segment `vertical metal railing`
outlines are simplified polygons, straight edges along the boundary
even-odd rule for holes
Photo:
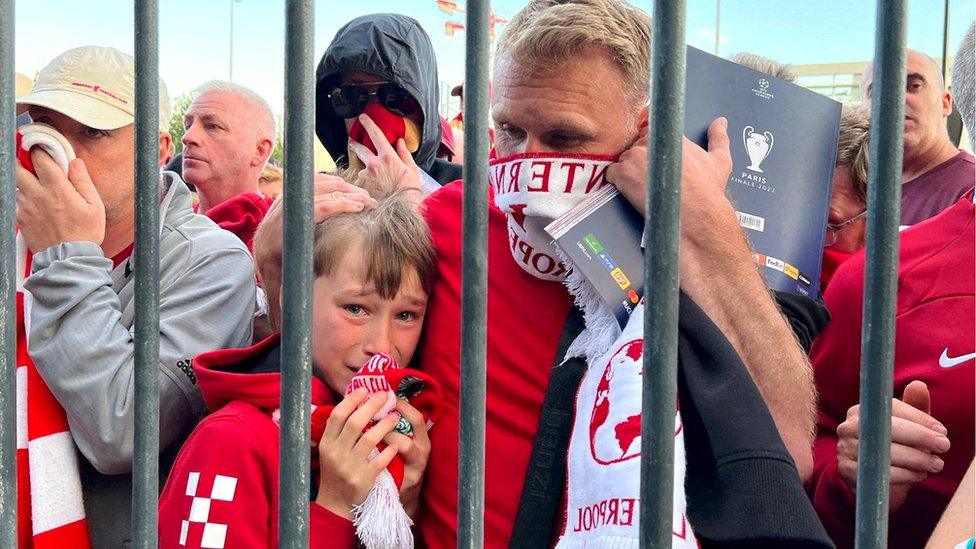
[[[14,38],[14,0],[0,0],[0,547],[17,547],[17,476],[16,457],[17,435],[16,408],[16,315],[15,298],[16,288],[15,267],[16,263],[15,244],[15,111]]]
[[[685,0],[654,1],[652,36],[652,71],[650,79],[651,93],[649,129],[649,167],[644,240],[652,243],[645,255],[645,288],[642,413],[641,424],[640,547],[671,547],[672,532],[674,425],[677,379],[678,257],[681,181],[685,59]]]
[[[862,549],[887,547],[891,418],[898,255],[904,121],[906,8],[904,0],[878,0],[877,7],[870,145],[871,160],[868,190],[867,242],[863,313],[860,382],[860,437],[856,499],[856,547]]]
[[[135,45],[135,179],[136,185],[134,262],[135,266],[134,367],[134,449],[132,507],[133,542],[135,547],[146,549],[154,548],[158,545],[157,524],[159,436],[159,408],[157,378],[159,367],[159,204],[160,200],[159,149],[158,0],[136,0],[135,5],[134,41]]]
[[[284,231],[283,284],[281,379],[281,408],[282,412],[279,485],[280,489],[279,519],[279,540],[281,548],[306,548],[309,541],[310,437],[311,321],[313,218],[312,214],[313,188],[314,71],[313,56],[314,10],[312,0],[288,0],[286,4],[285,61],[285,114]]]
[[[684,67],[684,1],[655,2],[650,138],[650,161],[646,237],[656,244],[646,258],[644,386],[642,420],[641,543],[646,548],[671,545],[673,464],[673,425],[677,352],[677,272]],[[861,379],[862,424],[857,491],[857,547],[885,547],[887,534],[890,427],[905,72],[905,0],[878,1],[872,125],[870,182]],[[289,0],[286,7],[286,167],[283,276],[282,401],[280,536],[281,547],[308,547],[309,403],[311,360],[312,204],[312,125],[314,120],[313,9],[311,0]],[[487,166],[488,0],[471,0],[468,6],[465,110],[469,131],[465,133],[464,255],[463,260],[460,463],[459,470],[458,547],[481,547],[483,542],[487,252]],[[136,416],[133,509],[134,539],[137,547],[155,547],[158,480],[158,401],[156,385],[158,356],[158,0],[137,0],[135,25],[136,75],[136,263],[135,378]],[[15,252],[14,57],[14,0],[0,0],[0,373],[0,547],[16,546]]]
[[[460,414],[458,504],[458,547],[474,549],[483,547],[484,525],[485,459],[487,310],[488,130],[489,0],[469,0],[467,10],[464,106],[466,130],[464,134],[465,161],[464,166],[462,289]]]

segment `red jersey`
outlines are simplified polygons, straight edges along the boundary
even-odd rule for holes
[[[216,205],[208,209],[204,214],[222,228],[238,236],[245,244],[253,254],[253,238],[258,227],[272,204],[274,200],[258,193],[242,193]]]
[[[901,396],[906,385],[913,380],[925,381],[931,394],[931,415],[946,426],[952,446],[944,456],[945,469],[912,487],[903,506],[889,518],[889,544],[894,548],[923,546],[974,457],[974,366],[976,359],[974,336],[974,270],[976,238],[972,192],[941,214],[901,233],[896,320],[894,379],[894,395]],[[859,402],[859,372],[865,257],[863,250],[840,266],[824,297],[833,318],[815,342],[811,354],[819,394],[818,433],[814,449],[815,469],[807,487],[826,528],[839,547],[853,547],[854,523],[854,494],[837,471],[836,428],[846,417],[847,409]]]
[[[487,376],[486,475],[485,498],[485,547],[507,547],[516,515],[541,408],[558,345],[572,302],[572,297],[561,283],[538,280],[516,265],[510,251],[504,214],[493,205],[489,209],[488,246]],[[462,250],[462,183],[455,181],[426,198],[426,214],[437,253],[437,280],[430,298],[418,365],[441,383],[444,395],[442,419],[431,433],[432,449],[425,475],[423,515],[420,519],[420,533],[429,548],[456,548],[457,528],[459,406],[461,258]]]
[[[182,448],[170,473],[159,501],[159,548],[278,548],[278,519],[279,429],[271,413],[280,406],[279,335],[275,334],[251,348],[222,350],[201,354],[193,360],[193,370],[210,414],[197,426]],[[357,546],[353,523],[310,501],[310,547],[343,549]],[[332,403],[335,397],[316,379],[312,379],[312,398],[314,403]]]

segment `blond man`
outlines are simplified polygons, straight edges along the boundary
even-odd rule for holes
[[[582,324],[564,284],[566,269],[541,228],[586,197],[587,174],[602,173],[642,210],[647,183],[646,144],[650,27],[648,14],[620,0],[532,1],[508,25],[495,53],[492,106],[498,159],[491,161],[496,202],[488,221],[487,402],[485,546],[549,546],[553,532],[567,545],[605,542],[618,536],[636,543],[637,505],[633,421],[620,431],[628,436],[619,449],[601,448],[597,454],[612,465],[620,482],[591,484],[594,501],[585,501],[587,490],[577,483],[605,478],[588,470],[587,451],[569,451],[568,503],[560,504],[567,463],[566,431],[584,426],[596,404],[574,400],[575,386],[583,372],[577,359],[563,363],[563,355]],[[694,544],[696,533],[713,540],[752,539],[767,525],[776,524],[799,538],[824,540],[797,478],[809,471],[814,405],[809,364],[755,268],[748,245],[722,190],[731,168],[724,118],[709,129],[709,151],[685,141],[681,239],[682,333],[714,351],[709,360],[680,352],[685,375],[719,367],[739,391],[740,401],[727,403],[724,418],[753,417],[737,425],[749,433],[742,439],[761,444],[777,462],[751,463],[771,474],[764,481],[780,498],[779,510],[760,505],[741,521],[717,518],[703,501],[697,509],[706,513],[688,517],[682,505],[675,505],[675,543]],[[461,219],[462,185],[452,183],[428,197],[424,205],[437,251],[438,271],[420,355],[422,367],[440,380],[448,393],[442,431],[432,433],[432,453],[424,488],[425,510],[419,529],[429,547],[454,547],[457,533],[457,446],[462,232]],[[699,488],[725,486],[718,500],[731,505],[756,489],[733,490],[729,484],[705,482],[714,452],[700,446],[702,432],[729,425],[715,408],[690,395],[680,403],[698,429],[708,408],[707,428],[686,437],[690,459],[687,482]],[[568,385],[569,402],[552,404],[545,388]],[[630,417],[640,417],[631,395],[606,398],[631,407]],[[684,499],[684,477],[677,479],[675,497]],[[574,434],[568,445],[588,444]],[[710,384],[695,384],[697,392]]]

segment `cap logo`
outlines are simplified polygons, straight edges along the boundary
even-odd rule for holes
[[[100,87],[100,85],[88,84],[89,83],[72,82],[72,86],[83,88],[87,89],[95,93],[104,94],[121,103],[127,105],[128,101]]]

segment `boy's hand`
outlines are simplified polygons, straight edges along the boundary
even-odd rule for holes
[[[318,495],[315,502],[336,514],[352,520],[352,508],[365,500],[377,477],[397,454],[397,446],[389,446],[370,460],[370,454],[379,442],[393,430],[399,420],[399,414],[393,412],[364,432],[372,417],[382,406],[387,398],[385,394],[374,395],[368,399],[362,407],[357,408],[365,399],[366,391],[358,390],[344,398],[334,409],[326,424],[325,430],[319,444],[320,474]]]
[[[383,440],[392,447],[396,447],[405,464],[403,482],[400,488],[400,499],[403,506],[408,515],[413,518],[418,508],[423,477],[429,456],[431,447],[425,420],[420,412],[405,400],[397,400],[397,410],[413,427],[413,438],[394,432],[389,433]]]
[[[945,427],[930,415],[930,398],[926,383],[919,381],[914,381],[906,385],[902,400],[892,399],[892,439],[890,451],[890,510],[895,511],[903,504],[911,487],[926,479],[928,475],[940,472],[944,466],[943,460],[936,455],[949,450],[950,444]],[[859,429],[860,425],[859,406],[853,406],[848,410],[847,419],[837,427],[838,441],[837,448],[839,473],[852,490],[856,489],[858,466]]]

